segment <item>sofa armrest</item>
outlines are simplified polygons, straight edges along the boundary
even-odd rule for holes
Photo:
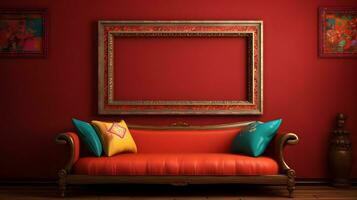
[[[297,144],[299,140],[298,136],[296,134],[292,133],[281,133],[277,134],[274,140],[274,142],[275,158],[278,163],[280,171],[284,173],[288,172],[291,169],[285,161],[284,156],[284,148],[287,144],[292,145]]]
[[[72,167],[77,160],[79,159],[80,147],[80,141],[77,135],[78,134],[76,134],[72,132],[68,132],[64,133],[58,134],[55,140],[57,144],[65,144],[69,146],[70,150],[70,155],[66,165],[65,164],[64,170],[68,173],[70,172]]]

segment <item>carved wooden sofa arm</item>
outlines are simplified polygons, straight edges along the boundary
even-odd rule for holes
[[[292,197],[292,192],[294,191],[295,187],[295,170],[291,169],[286,162],[284,158],[284,148],[287,144],[292,145],[297,144],[299,140],[298,136],[296,134],[292,133],[280,133],[275,137],[274,142],[274,147],[275,153],[274,151],[275,158],[278,163],[280,172],[286,174],[288,178],[287,187],[287,188],[289,192],[289,196]]]
[[[76,133],[70,132],[65,132],[67,133],[62,133],[58,135],[55,139],[56,143],[60,144],[64,144],[69,146],[70,153],[69,158],[66,165],[65,165],[64,169],[59,170],[58,174],[59,178],[59,182],[58,183],[61,191],[61,195],[64,196],[65,194],[66,186],[65,181],[66,183],[66,177],[71,171],[72,167],[77,160],[79,159],[80,151],[80,141]]]
[[[78,137],[77,134],[76,134],[72,132],[65,132],[67,133],[62,133],[57,136],[55,140],[56,140],[56,143],[60,144],[64,144],[69,145],[70,151],[69,159],[66,164],[64,170],[68,173],[70,172],[72,167],[77,160],[79,159],[80,147],[80,142]]]

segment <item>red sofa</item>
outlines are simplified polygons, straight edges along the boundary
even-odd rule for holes
[[[70,132],[59,134],[56,139],[57,143],[66,144],[70,147],[69,161],[66,166],[59,171],[59,184],[61,195],[65,196],[66,184],[92,184],[115,183],[170,184],[176,185],[197,184],[228,183],[269,184],[286,184],[290,197],[295,187],[295,172],[285,163],[283,155],[283,149],[286,144],[295,144],[299,141],[297,135],[290,133],[278,133],[262,157],[253,157],[230,153],[231,145],[234,138],[239,131],[251,122],[202,126],[188,126],[184,124],[175,124],[171,126],[146,126],[128,125],[138,149],[138,153],[130,153],[120,154],[110,157],[90,157],[81,155],[80,141],[76,133]]]

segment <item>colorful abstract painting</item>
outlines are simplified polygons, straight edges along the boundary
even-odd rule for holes
[[[43,10],[27,10],[23,11],[5,10],[0,10],[0,55],[5,56],[45,56],[47,44],[46,43],[46,12]]]
[[[357,57],[357,8],[330,8],[320,8],[320,56],[325,57]]]

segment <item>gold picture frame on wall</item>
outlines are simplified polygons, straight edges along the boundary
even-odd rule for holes
[[[98,110],[99,114],[154,114],[210,115],[261,115],[263,112],[263,21],[98,21]],[[244,38],[247,42],[246,55],[247,53],[246,85],[247,99],[225,100],[180,100],[179,98],[174,100],[121,100],[116,99],[114,94],[115,82],[115,75],[114,71],[121,69],[126,66],[116,66],[114,59],[115,53],[114,42],[115,38],[168,38],[166,37],[203,38],[223,38],[227,37],[236,38]]]

